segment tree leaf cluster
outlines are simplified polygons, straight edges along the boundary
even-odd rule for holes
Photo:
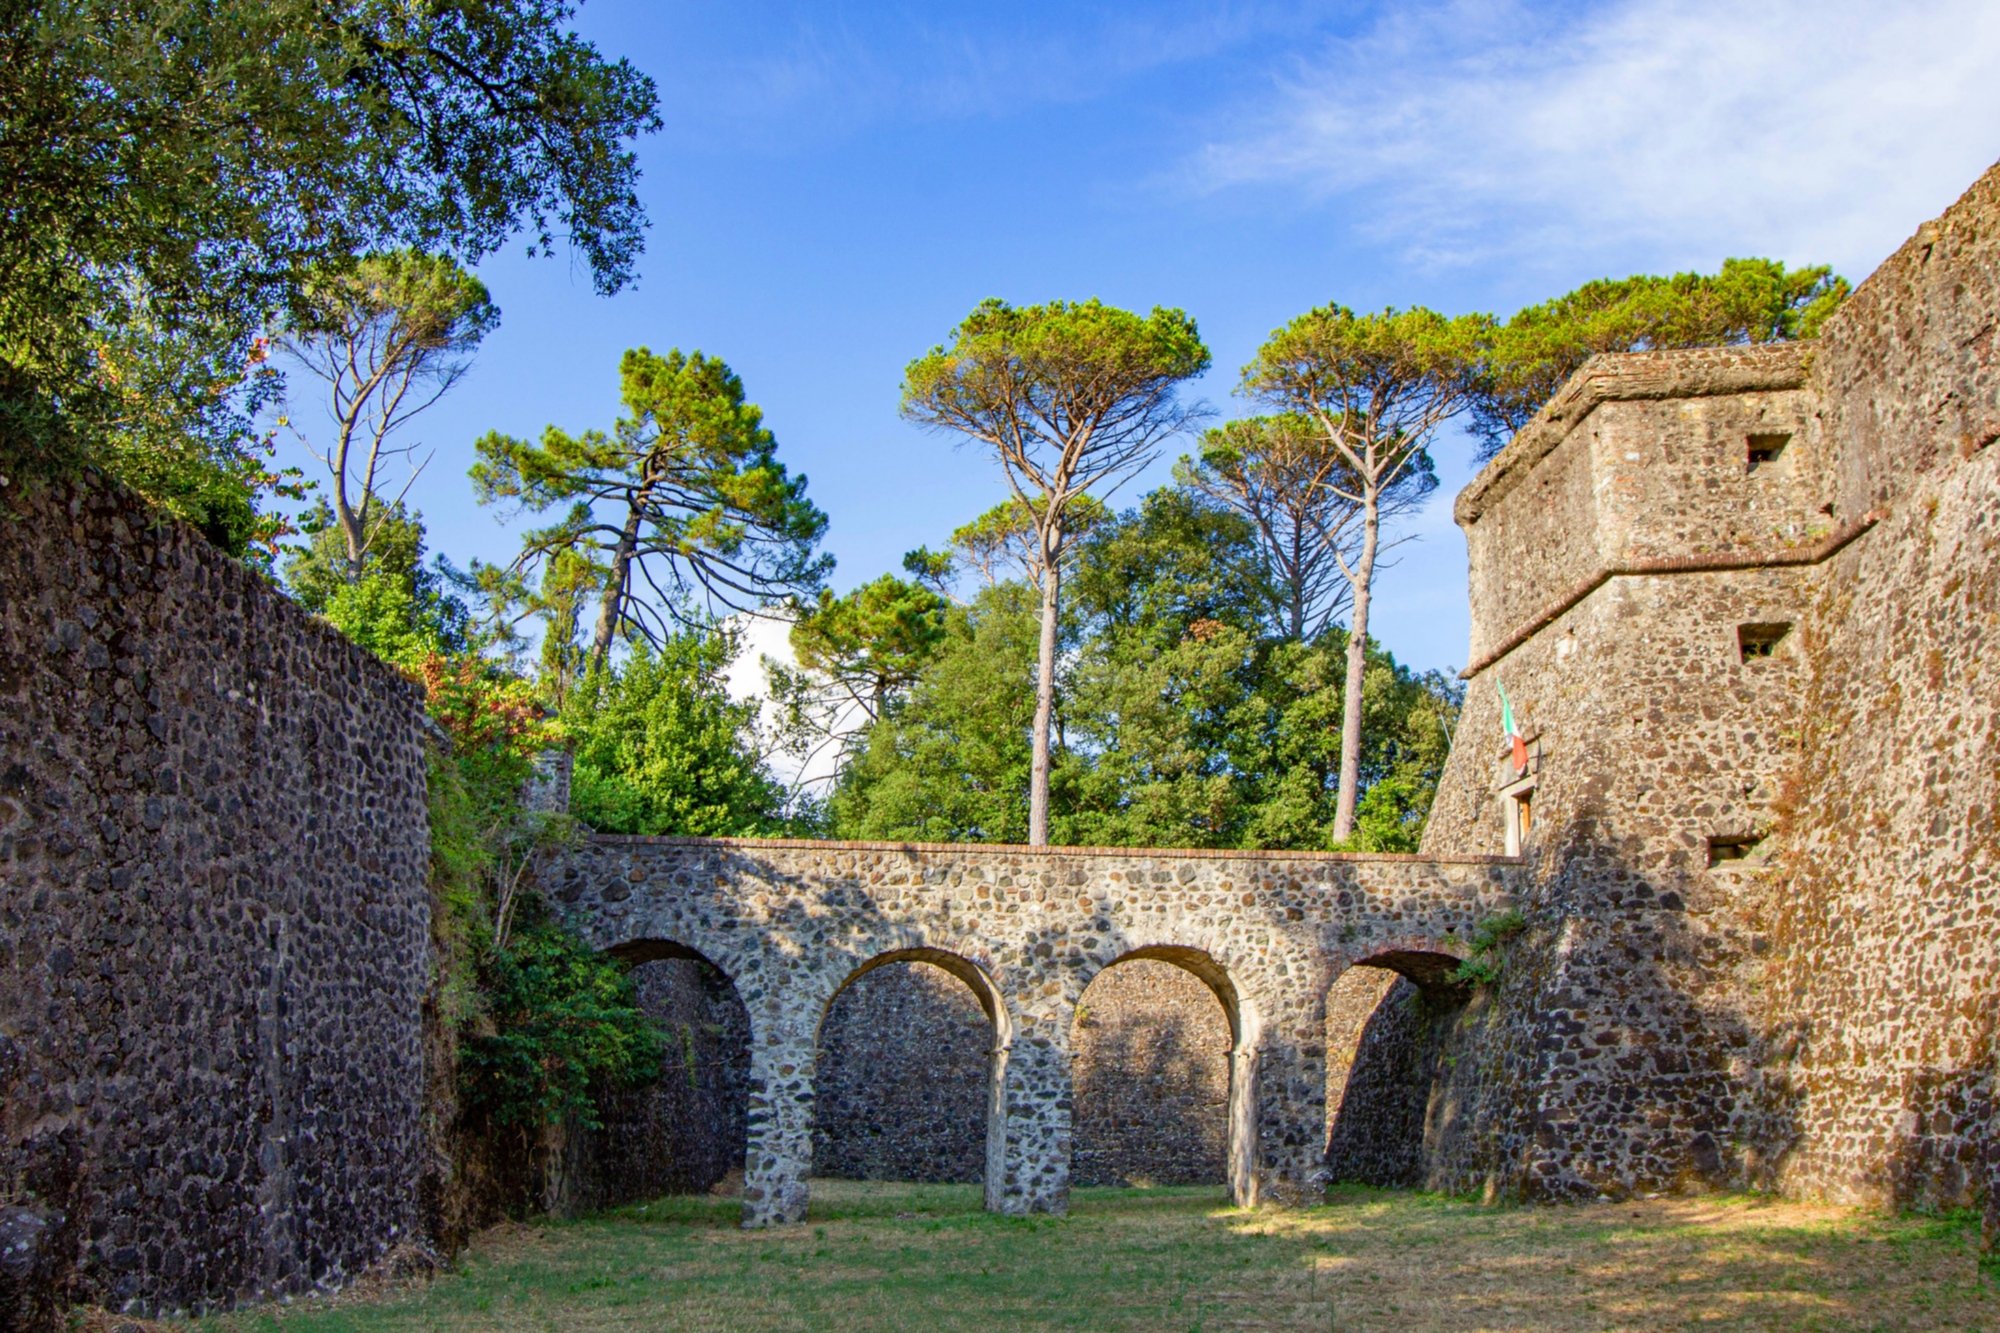
[[[532,572],[566,552],[601,572],[602,600],[588,659],[602,668],[620,639],[644,638],[660,647],[675,627],[701,624],[718,609],[745,609],[784,595],[811,595],[822,585],[833,561],[815,551],[827,521],[806,495],[807,477],[791,474],[776,456],[776,440],[735,374],[721,360],[676,349],[662,356],[642,347],[626,352],[619,367],[625,413],[610,431],[591,430],[575,435],[550,426],[536,443],[494,432],[479,440],[472,478],[480,503],[510,502],[531,513],[568,506],[556,524],[527,533],[517,569]]]
[[[1249,521],[1190,490],[1168,487],[1110,520],[1077,547],[1060,641],[1051,801],[1051,840],[1074,845],[1322,848],[1332,844],[1344,636],[1336,627],[1308,642],[1288,638],[1286,610]],[[891,692],[881,718],[862,736],[829,801],[838,837],[1019,842],[1025,836],[1039,612],[1035,589],[1019,577],[982,587],[969,603],[945,611],[945,634],[928,666],[908,688]],[[1373,850],[1413,850],[1448,748],[1459,692],[1439,677],[1414,674],[1374,648],[1364,684],[1366,735],[1362,814],[1350,846]]]
[[[1791,269],[1778,260],[1727,259],[1716,274],[1685,272],[1666,277],[1646,275],[1592,281],[1555,300],[1525,308],[1494,330],[1487,374],[1470,412],[1470,425],[1482,459],[1493,457],[1590,356],[1599,353],[1742,344],[1813,338],[1851,291],[1851,285],[1825,265]]]
[[[657,649],[641,644],[618,668],[592,671],[572,691],[560,717],[573,752],[572,811],[583,823],[600,832],[649,835],[756,836],[782,832],[787,796],[750,743],[758,712],[755,702],[736,703],[729,699],[723,674],[738,651],[735,636],[719,628],[692,629],[663,639]]]
[[[262,478],[251,421],[263,383],[259,334],[304,294],[310,275],[368,252],[408,245],[476,260],[526,224],[538,251],[565,237],[607,293],[630,280],[644,229],[632,139],[658,126],[652,82],[624,61],[609,61],[571,30],[569,0],[176,0],[0,0],[0,460],[11,469],[99,464],[232,544],[255,538],[254,499]]]

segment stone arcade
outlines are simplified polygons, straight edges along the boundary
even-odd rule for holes
[[[1425,984],[1446,983],[1478,921],[1513,907],[1508,865],[1496,857],[1397,857],[615,838],[597,837],[548,878],[592,943],[636,960],[698,955],[732,978],[751,1016],[751,1084],[744,1225],[797,1221],[804,1216],[811,1159],[814,1053],[823,1014],[844,985],[874,968],[901,961],[931,962],[962,979],[979,998],[992,1026],[985,1181],[988,1206],[999,1212],[1062,1211],[1066,1206],[1071,1147],[1070,1033],[1077,1001],[1096,972],[1123,959],[1153,958],[1187,968],[1212,990],[1230,1021],[1229,1173],[1232,1194],[1246,1206],[1266,1196],[1297,1203],[1326,1180],[1324,994],[1346,967],[1360,963],[1400,971]]]
[[[545,883],[599,945],[637,959],[701,956],[735,980],[751,1026],[749,1220],[795,1220],[810,1159],[815,1023],[854,976],[900,959],[935,961],[974,989],[991,1022],[986,1181],[995,1208],[1060,1208],[1070,1165],[1070,1016],[1092,974],[1124,958],[1157,958],[1194,972],[1221,1001],[1231,1027],[1229,1177],[1239,1199],[1309,1197],[1325,1169],[1328,998],[1351,963],[1398,966],[1434,1000],[1395,1068],[1416,1097],[1421,1142],[1394,1156],[1396,1178],[1534,1200],[1743,1185],[1838,1201],[1982,1208],[2000,1220],[1994,1056],[2000,970],[2000,168],[1871,275],[1813,345],[1600,357],[1585,367],[1458,500],[1471,551],[1473,634],[1468,702],[1420,858],[591,840]],[[422,711],[408,686],[183,529],[89,479],[0,494],[0,1321],[41,1317],[59,1292],[136,1310],[204,1308],[346,1280],[413,1235],[442,1151],[426,1139],[423,1005],[430,962]],[[1475,922],[1511,903],[1525,916],[1495,983],[1467,993],[1439,984]],[[1504,680],[1532,740],[1526,772],[1500,752],[1496,677]],[[1368,1081],[1340,1054],[1332,1079]]]

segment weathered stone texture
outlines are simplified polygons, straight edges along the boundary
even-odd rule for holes
[[[1795,1134],[1779,1170],[1788,1190],[1846,1201],[1942,1206],[2000,1205],[1993,1186],[1995,1025],[2000,1016],[2000,603],[2000,207],[2000,168],[1885,262],[1829,325],[1813,364],[1830,493],[1842,514],[1883,510],[1882,524],[1832,562],[1805,624],[1800,741],[1783,790],[1782,850],[1772,889],[1772,952],[1763,977],[1769,1073],[1794,1107]]]
[[[1505,948],[1505,971],[1432,1094],[1454,1107],[1425,1172],[1432,1183],[1562,1197],[1708,1184],[1755,1184],[1846,1200],[1959,1206],[1991,1197],[1993,1031],[2000,991],[1994,821],[2000,793],[1994,511],[2000,411],[1994,332],[2000,308],[2000,173],[1990,173],[1944,219],[1928,226],[1860,289],[1815,345],[1595,358],[1458,501],[1473,560],[1473,676],[1457,744],[1425,838],[1426,852],[1499,851],[1510,794],[1533,788],[1523,900],[1531,928]],[[1496,676],[1504,681],[1533,745],[1526,774],[1503,764]],[[1745,656],[1741,626],[1790,623],[1771,656]],[[1788,435],[1778,462],[1749,466],[1748,447]],[[1543,547],[1582,554],[1541,565]]]
[[[1465,994],[1453,988],[1425,989],[1390,972],[1386,991],[1370,977],[1366,994],[1381,998],[1361,1012],[1362,1026],[1343,1044],[1351,1049],[1341,1071],[1339,1101],[1335,1102],[1329,1073],[1328,1179],[1388,1187],[1421,1185],[1436,1148],[1440,1128],[1433,1115],[1440,1062],[1450,1046],[1453,1030],[1464,1009]],[[1377,969],[1354,969],[1349,977]]]
[[[717,1186],[744,1162],[749,1066],[749,1018],[729,979],[703,960],[664,958],[635,965],[631,973],[641,1007],[660,1028],[665,1047],[663,1077],[651,1085],[605,1098],[602,1130],[569,1133],[565,1167],[548,1211],[568,1214],[675,1193],[703,1193]]]
[[[1079,1003],[1072,1040],[1075,1099],[1072,1183],[1080,1185],[1173,1185],[1223,1183],[1227,1178],[1230,1030],[1228,1018],[1212,992],[1194,975],[1170,963],[1140,959],[1102,970],[1090,984]]]
[[[428,977],[427,831],[420,692],[183,528],[99,482],[0,490],[0,1132],[0,1195],[9,1217],[40,1219],[41,1281],[62,1281],[73,1295],[136,1310],[204,1308],[343,1280],[414,1231],[423,1081],[419,1012]]]
[[[1335,976],[1368,959],[1430,979],[1452,967],[1475,923],[1510,906],[1512,865],[1499,857],[1435,858],[1282,853],[1224,853],[595,837],[553,871],[546,885],[590,941],[628,955],[670,947],[699,953],[732,978],[749,1012],[752,1039],[744,1217],[752,1226],[802,1217],[812,1160],[819,1019],[849,980],[889,962],[927,962],[946,969],[974,991],[990,1024],[985,1181],[989,1206],[1005,1212],[1058,1211],[1066,1207],[1073,1139],[1075,1007],[1096,974],[1115,963],[1140,958],[1174,963],[1203,981],[1228,1017],[1231,1047],[1227,1176],[1238,1199],[1311,1197],[1324,1179],[1325,994]]]
[[[859,976],[834,998],[819,1029],[812,1171],[821,1177],[976,1183],[984,1176],[991,1025],[975,993],[963,982],[927,962],[888,965]]]

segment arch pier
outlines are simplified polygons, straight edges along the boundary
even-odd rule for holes
[[[1231,1030],[1228,1179],[1236,1203],[1309,1200],[1325,1184],[1325,997],[1332,980],[1361,959],[1456,959],[1479,921],[1511,907],[1519,863],[1508,858],[1175,851],[594,837],[572,850],[548,873],[549,890],[596,948],[629,953],[636,941],[675,940],[731,977],[748,1012],[752,1038],[743,1224],[757,1227],[804,1220],[811,1174],[815,1059],[820,1023],[834,997],[854,979],[888,963],[920,961],[946,969],[973,990],[993,1026],[988,1078],[986,1206],[1007,1214],[1066,1211],[1072,1141],[1071,1036],[1076,1007],[1091,979],[1111,964],[1142,957],[1171,963],[1197,976],[1223,1005]]]

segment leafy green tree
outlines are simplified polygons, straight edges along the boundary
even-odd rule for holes
[[[1066,842],[1142,846],[1283,847],[1406,850],[1414,847],[1443,765],[1456,695],[1441,677],[1413,674],[1372,644],[1366,656],[1357,820],[1347,839],[1335,840],[1346,637],[1337,627],[1310,643],[1283,637],[1284,609],[1250,523],[1195,493],[1171,488],[1153,493],[1073,548],[1056,698],[1051,806],[1054,835]],[[844,768],[830,804],[840,836],[932,840],[1019,840],[1028,778],[1039,597],[1024,579],[999,582],[947,613],[946,640],[912,685],[894,691]]]
[[[1114,488],[1153,460],[1166,440],[1189,426],[1200,413],[1177,399],[1179,385],[1206,370],[1211,360],[1193,321],[1180,311],[1156,308],[1145,318],[1092,301],[1016,308],[995,299],[982,303],[952,333],[952,345],[936,347],[905,369],[902,413],[920,425],[961,434],[991,449],[1017,501],[1034,522],[1042,604],[1028,838],[1034,846],[1048,842],[1050,770],[1062,557],[1072,533],[1071,506],[1095,488]]]
[[[304,608],[326,618],[348,636],[391,663],[414,670],[430,652],[458,656],[475,647],[470,611],[438,569],[425,565],[426,530],[421,516],[400,503],[377,503],[376,531],[359,580],[348,576],[346,539],[334,521],[331,508],[321,499],[300,518],[307,542],[293,548],[283,570],[289,592]]]
[[[571,809],[580,821],[601,832],[654,835],[753,836],[781,831],[787,794],[769,775],[748,739],[756,717],[756,705],[730,701],[723,675],[736,653],[734,637],[723,631],[694,629],[664,638],[656,651],[642,643],[618,669],[594,669],[573,688],[560,717],[575,754]]]
[[[459,1046],[460,1084],[468,1105],[497,1125],[533,1128],[564,1122],[601,1129],[597,1093],[649,1084],[660,1076],[665,1045],[661,1031],[640,1006],[626,969],[594,952],[537,898],[508,947],[491,950],[479,962],[484,1021]]]
[[[984,583],[991,585],[1015,576],[1042,590],[1043,551],[1037,501],[1014,498],[1003,502],[952,532],[950,572],[963,565],[978,571]],[[1077,543],[1112,517],[1110,510],[1094,497],[1084,494],[1070,500],[1063,523],[1064,537],[1060,559],[1064,568]],[[916,552],[905,559],[922,561],[929,552]]]
[[[845,749],[857,734],[882,717],[892,694],[913,684],[944,642],[947,597],[931,589],[888,574],[839,598],[824,590],[817,605],[802,610],[791,629],[792,666],[767,657],[762,662],[779,715],[779,729],[786,749],[807,766],[830,745]]]
[[[1492,458],[1590,356],[1599,353],[1779,341],[1812,337],[1852,290],[1848,282],[1823,265],[1790,270],[1779,260],[1730,258],[1715,275],[1686,272],[1667,277],[1639,275],[1620,280],[1596,280],[1552,301],[1523,309],[1495,331],[1488,378],[1473,399],[1470,423],[1482,459]]]
[[[205,0],[141,7],[118,0],[0,0],[0,413],[0,454],[11,468],[100,462],[227,539],[255,536],[249,499],[263,480],[242,389],[256,384],[257,334],[321,266],[364,251],[410,245],[474,260],[526,224],[542,250],[560,233],[581,253],[600,291],[618,290],[632,275],[644,224],[631,139],[658,126],[652,82],[624,62],[610,62],[567,28],[574,6],[565,0],[450,0],[417,6],[365,0]]]
[[[1428,448],[1438,428],[1468,407],[1477,391],[1492,320],[1475,314],[1450,319],[1423,308],[1358,316],[1343,306],[1329,305],[1306,313],[1272,334],[1243,372],[1242,391],[1284,412],[1308,418],[1342,466],[1338,476],[1324,484],[1358,507],[1361,533],[1354,559],[1338,558],[1350,588],[1346,675],[1342,686],[1341,775],[1333,838],[1342,842],[1353,832],[1362,746],[1362,699],[1373,587],[1385,518],[1399,508],[1408,509],[1437,484]]]
[[[1198,455],[1182,457],[1174,471],[1178,483],[1241,515],[1254,529],[1261,551],[1275,581],[1284,619],[1282,630],[1291,639],[1314,639],[1351,601],[1351,588],[1342,569],[1342,558],[1353,559],[1359,533],[1359,487],[1349,475],[1339,451],[1328,448],[1311,420],[1295,414],[1235,420],[1206,432]]]
[[[619,367],[626,413],[609,434],[593,430],[574,436],[550,426],[538,445],[493,432],[477,442],[478,460],[471,472],[481,504],[510,500],[533,512],[569,504],[561,522],[526,535],[520,568],[536,567],[564,552],[581,552],[604,569],[600,610],[588,658],[594,671],[606,667],[616,638],[636,635],[663,646],[673,624],[700,625],[718,606],[741,610],[780,598],[815,594],[832,566],[831,556],[814,556],[827,519],[806,497],[806,477],[788,475],[758,408],[746,401],[742,381],[719,359],[673,351],[663,357],[642,348],[626,352]]]
[[[844,769],[828,803],[838,837],[957,841],[1024,842],[1033,751],[1040,598],[1024,583],[1009,581],[979,590],[968,606],[952,606],[946,613],[944,639],[916,682],[900,697],[892,697]]]
[[[346,580],[357,581],[388,512],[377,499],[387,465],[410,456],[414,446],[395,439],[409,422],[455,386],[470,367],[471,353],[500,320],[484,284],[448,257],[406,250],[365,256],[356,262],[322,270],[308,282],[275,347],[326,386],[333,439],[323,447],[315,446],[288,417],[292,429],[328,470],[332,484],[331,516],[344,543]],[[412,466],[404,491],[424,465]]]

